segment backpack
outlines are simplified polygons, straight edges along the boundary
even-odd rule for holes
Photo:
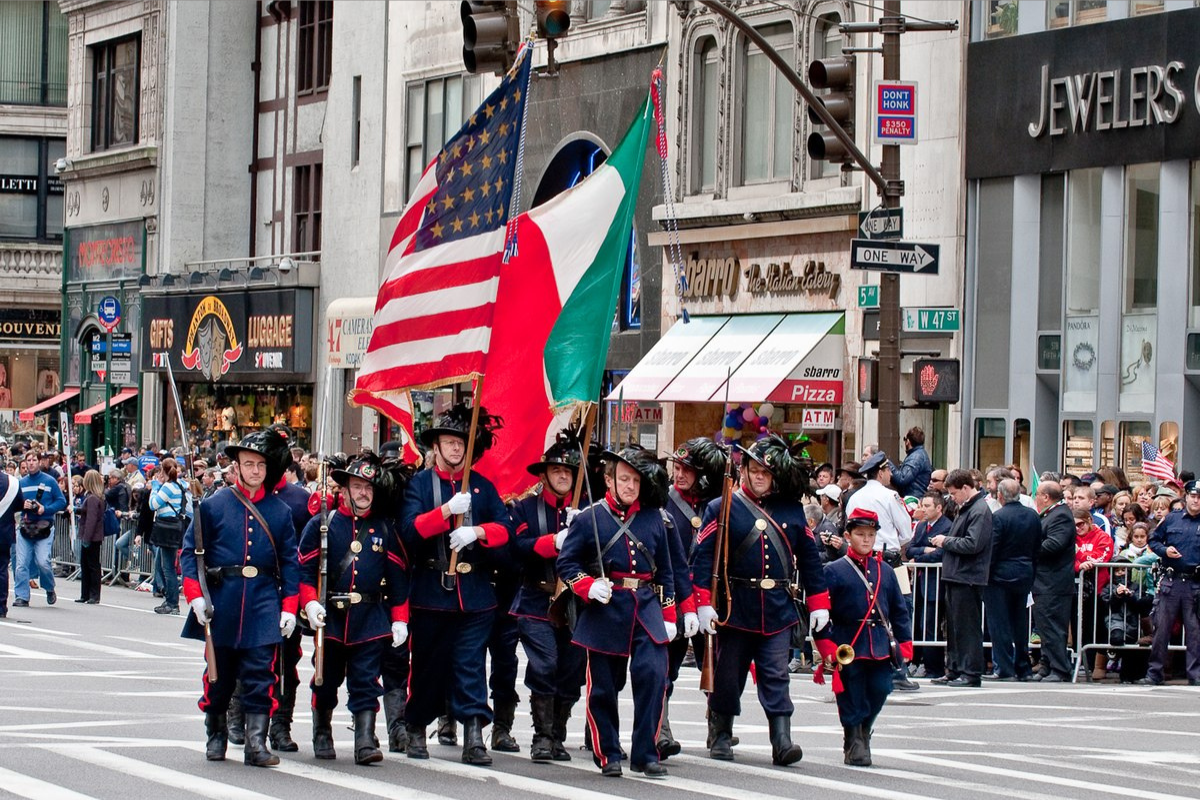
[[[121,527],[120,521],[112,507],[106,505],[104,515],[104,537],[119,535]]]

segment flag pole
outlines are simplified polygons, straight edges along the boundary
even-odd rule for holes
[[[593,411],[597,409],[597,405],[589,401],[584,410],[584,421],[582,441],[582,461],[577,476],[571,505],[575,508],[579,507],[583,485],[583,481],[588,480],[588,458],[592,433],[597,415]]]
[[[480,412],[480,399],[484,377],[481,373],[475,380],[473,391],[471,425],[468,437],[462,487],[462,491],[469,493],[469,485],[474,453],[474,447]],[[448,590],[453,589],[457,581],[458,552],[451,550],[448,569],[443,578],[442,585]],[[455,521],[454,529],[462,525],[464,515],[458,515]]]

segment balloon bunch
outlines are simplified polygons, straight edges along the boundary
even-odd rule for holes
[[[715,433],[713,438],[715,442],[727,445],[741,441],[751,436],[756,440],[765,439],[769,434],[771,425],[777,426],[784,421],[784,411],[765,401],[756,408],[751,403],[731,404],[726,407],[722,428]]]

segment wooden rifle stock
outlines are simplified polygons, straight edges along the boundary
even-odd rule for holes
[[[726,456],[726,468],[722,486],[721,507],[717,522],[714,545],[713,568],[710,584],[710,599],[718,614],[718,625],[727,621],[732,610],[732,598],[728,594],[727,576],[728,572],[728,526],[734,483],[732,472],[732,452]],[[704,692],[712,692],[714,688],[715,658],[715,634],[706,634],[704,658],[701,671],[700,689]],[[722,619],[721,609],[727,610]],[[721,591],[727,594],[722,598]]]
[[[207,671],[207,678],[210,685],[216,683],[218,679],[217,664],[215,649],[211,631],[211,624],[206,621],[204,626],[205,634],[205,656]]]

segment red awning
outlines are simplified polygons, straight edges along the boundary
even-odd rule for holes
[[[78,395],[80,391],[80,388],[69,387],[64,391],[26,409],[19,412],[18,417],[20,421],[33,421],[36,416],[49,409]]]
[[[95,416],[103,413],[105,408],[105,401],[102,401],[89,408],[76,413],[73,420],[77,424],[90,424]],[[126,401],[138,395],[138,389],[126,387],[122,389],[119,394],[113,396],[109,402],[110,407]]]

